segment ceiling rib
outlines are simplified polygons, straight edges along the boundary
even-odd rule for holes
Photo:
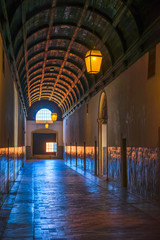
[[[76,80],[72,86],[72,88],[71,89],[67,91],[66,96],[64,96],[60,104],[58,105],[61,106],[63,104],[67,97],[70,92],[71,92],[78,82],[80,82],[80,77],[83,75],[80,73],[78,73],[78,76]],[[85,66],[84,64],[82,71],[83,73],[86,69]]]
[[[41,41],[35,44],[30,48],[28,48],[26,53],[27,53],[28,56],[28,53],[33,51],[36,46],[37,50],[39,46],[40,47],[44,42],[45,41]],[[50,47],[49,51],[51,52],[58,51],[65,52],[68,50],[65,48],[60,47],[57,49],[56,47],[52,46],[53,47]],[[75,51],[70,53],[74,54],[78,59],[79,57],[79,59],[84,61],[83,56],[77,51],[76,50],[76,54]],[[23,57],[23,56],[16,61],[18,62],[20,63],[16,65],[18,65],[18,69],[22,64],[24,60]],[[88,49],[88,47],[83,45],[82,46],[86,48],[87,51]],[[39,54],[44,52],[43,50],[40,52],[37,53]],[[36,54],[32,56],[32,57],[36,56]],[[57,41],[59,40],[57,37]]]
[[[32,100],[32,105],[33,103],[38,101],[38,97],[33,98],[35,99],[32,98],[31,102]],[[58,103],[57,104],[58,106],[59,102],[56,98],[53,98],[54,102]],[[62,111],[65,111],[65,109],[63,105],[62,107],[60,107]],[[48,99],[43,99],[46,100]],[[66,108],[67,110],[67,107]]]
[[[120,39],[120,40],[124,41],[121,39],[121,37],[116,29],[116,27],[114,27],[114,24],[117,26],[122,16],[123,16],[127,9],[131,4],[133,0],[128,0],[125,4],[123,0],[122,3],[123,1],[122,5],[123,4],[121,8],[119,10],[114,20],[115,23],[113,24],[113,23],[107,16],[105,17],[100,11],[96,11],[96,8],[94,11],[95,14],[100,16],[102,18],[106,20],[108,24],[112,25],[114,30],[118,35]],[[42,12],[43,12],[43,11],[39,11],[35,16],[35,14],[28,19],[27,18],[27,22],[33,18],[38,15]],[[63,21],[62,23],[60,22],[56,22],[54,26],[55,26],[55,27],[63,24],[64,25]],[[76,26],[70,22],[66,23],[66,25],[71,26]],[[68,5],[66,6],[70,7],[68,6],[73,7],[75,6],[71,4],[72,5]],[[32,34],[32,35],[36,33],[39,31],[37,30],[34,31],[36,32]],[[41,27],[40,31],[44,30],[45,28],[44,26],[43,30]],[[50,9],[48,8],[48,9],[43,10],[45,11]],[[76,8],[78,6],[76,5],[75,5]],[[82,8],[80,5],[79,8]],[[29,37],[31,36],[30,34]],[[122,42],[122,46],[123,44]],[[17,33],[18,35],[18,32]]]
[[[89,5],[89,0],[86,0],[85,3],[81,16],[79,20],[76,28],[73,35],[68,47],[67,51],[65,55],[64,60],[62,64],[60,69],[59,74],[57,77],[55,84],[53,88],[52,93],[49,99],[50,100],[52,99],[56,86],[57,83],[60,77],[63,70],[63,68],[68,58],[72,45],[77,35],[79,28],[81,25],[87,9]]]
[[[81,72],[81,77],[83,74],[83,78],[85,79],[85,81],[88,88],[88,84],[87,77],[86,77],[84,72],[86,71],[83,72],[77,64],[72,61],[67,61],[66,59],[66,63],[67,62],[72,65],[73,65],[74,68],[78,68],[78,72]],[[55,60],[59,60],[63,61],[63,58],[61,57],[57,58],[59,57],[53,57],[55,58],[50,58],[49,61]],[[29,63],[33,60],[36,58],[34,57],[40,56],[38,55],[42,55],[38,53],[39,54],[35,54],[32,58],[28,60],[28,64]],[[71,75],[75,75],[73,71],[70,70],[71,74]],[[21,69],[23,70],[25,66]],[[30,69],[31,68],[27,69],[30,70]],[[22,72],[21,70],[20,74]],[[43,78],[44,80],[44,77]]]
[[[107,31],[104,33],[102,40],[102,43],[105,44],[105,43],[108,39],[111,34],[112,34],[112,30],[115,29],[116,31],[116,28],[118,25],[125,12],[128,10],[128,5],[130,5],[131,4],[133,0],[128,0],[126,4],[122,3],[122,5],[120,9],[118,11],[116,15],[113,20],[112,24],[110,25],[114,28],[111,28]],[[123,49],[123,53],[125,52],[126,48],[125,40],[122,39],[122,36],[121,38],[121,42]],[[100,44],[98,44],[97,47],[100,47]]]
[[[35,81],[37,80],[37,82],[37,84],[39,80],[40,82],[40,78],[41,74],[39,74],[31,78],[31,83],[32,81],[31,86],[32,86],[35,82],[36,83]],[[68,83],[69,81],[71,86],[73,82],[74,81],[70,79],[72,78],[67,77],[69,76],[63,75],[63,78],[64,78],[66,82],[65,81],[64,84],[65,86],[65,82],[67,85],[67,81]],[[51,80],[52,78],[52,80],[57,78],[58,73],[54,74],[49,74],[51,75],[44,80]],[[61,80],[59,81],[63,81],[63,79],[59,79]]]
[[[40,87],[39,100],[41,99],[42,89],[42,85],[44,80],[44,76],[46,63],[48,52],[48,48],[50,37],[50,33],[53,25],[54,17],[55,12],[56,0],[53,0],[52,3],[52,7],[50,11],[50,17],[49,26],[47,34],[46,44],[45,48],[44,59],[42,71],[42,76],[40,84]]]
[[[97,37],[99,42],[99,47],[102,43],[106,49],[107,54],[108,52],[109,54],[110,55],[111,55],[110,50],[109,52],[108,48],[106,48],[105,42],[104,40],[103,42],[101,38],[97,33],[96,36]],[[123,50],[124,52],[124,39],[122,39],[122,38],[117,30],[113,28],[112,27],[112,31],[114,29],[114,30],[117,34],[120,40]],[[93,33],[92,29],[86,28],[83,26],[79,27],[80,30],[81,28],[84,32],[85,31],[90,34],[94,34]],[[28,37],[26,38],[28,39],[36,34],[37,34],[42,31],[42,29],[38,30],[40,29],[38,28],[35,33]],[[70,23],[70,24],[65,23],[67,24],[60,25],[62,26],[66,26],[66,25],[71,27],[75,27],[76,26]],[[39,41],[41,42],[35,42],[37,43],[32,45],[33,48],[36,44],[41,43],[45,41],[43,40]],[[58,37],[54,38],[54,40],[59,39],[63,40],[62,36],[60,39],[60,36],[56,36]],[[80,44],[84,46],[88,49],[91,48],[83,43]],[[69,39],[65,39],[64,37],[64,40],[68,40],[72,41],[72,38],[71,40]],[[18,48],[20,50],[21,48],[21,44]],[[106,30],[107,34],[106,34],[108,37],[108,32]],[[110,22],[108,22],[111,26],[112,26]],[[43,30],[47,29],[45,28],[47,27],[43,28]],[[110,59],[112,59],[111,56],[110,57]],[[20,63],[22,61],[21,59]],[[17,55],[18,57],[18,52]]]
[[[31,78],[31,76],[40,70],[41,68],[31,74],[29,75],[30,79],[30,88],[32,84],[31,85],[31,81],[34,81],[35,79],[40,77],[42,75],[40,74],[36,75],[36,76]],[[65,72],[66,70],[70,75],[71,73],[71,75],[76,83],[79,81],[79,80],[76,75],[72,72],[71,71],[71,70],[65,68]],[[61,76],[63,76],[64,79],[67,79],[67,83],[68,81],[70,82],[73,87],[73,85],[75,86],[74,82],[73,81],[70,77],[65,75],[62,73]],[[82,84],[80,83],[82,82],[79,82],[82,90],[84,93],[84,88]],[[85,71],[85,68],[83,68],[81,73],[79,77],[80,78],[82,76],[82,72]],[[55,75],[55,73],[50,73],[49,73],[51,77],[53,74]],[[88,80],[84,78],[85,82],[86,81]],[[58,68],[57,65],[56,68]],[[61,81],[60,78],[59,81]],[[47,79],[49,79],[48,77]],[[38,84],[38,81],[37,82]]]
[[[62,80],[59,80],[59,85],[57,82],[57,85],[66,90],[67,93],[67,91],[66,86],[69,90],[71,87],[69,84]],[[34,85],[38,84],[40,80],[39,80],[30,85],[30,90],[31,94],[33,91],[37,91],[37,88],[31,86]],[[47,78],[48,82],[45,84],[48,85],[52,85],[52,82],[49,83],[49,81],[53,80],[51,81],[53,81],[54,78]],[[76,89],[79,97],[80,97],[80,93],[79,90],[77,86],[75,86]],[[73,89],[73,91],[74,96],[75,94]],[[64,87],[65,84],[66,87]]]
[[[29,73],[28,70],[28,54],[27,49],[26,34],[26,28],[25,21],[26,17],[25,8],[25,1],[22,1],[22,21],[23,29],[22,27],[23,34],[24,50],[24,56],[25,54],[24,58],[26,70],[26,76],[27,80],[28,92],[29,103],[29,107],[31,106],[31,102],[30,89]]]
[[[106,0],[96,1],[96,5],[93,12],[93,0],[80,1],[76,0],[61,1],[51,0],[31,1],[25,0],[0,0],[1,17],[0,22],[0,29],[3,35],[4,47],[6,48],[12,71],[15,77],[19,94],[22,101],[25,106],[30,106],[33,102],[46,99],[53,101],[63,110],[64,115],[73,110],[83,102],[87,100],[108,84],[123,71],[128,68],[131,64],[154,45],[158,41],[159,37],[158,33],[159,21],[158,9],[159,5],[158,0],[143,4],[143,1],[124,0],[112,1],[114,2],[106,5]],[[103,53],[102,72],[97,76],[87,75],[84,60],[85,54],[92,46],[92,32],[93,21],[95,21],[96,27],[95,31],[96,45]],[[148,18],[147,14],[152,10],[153,14]],[[50,71],[50,67],[54,67],[54,72]]]
[[[57,95],[61,96],[61,100],[65,94],[65,92],[66,90],[64,86],[63,88],[65,91],[62,90],[58,88],[56,88],[56,93],[53,95]],[[39,92],[38,92],[36,88],[34,92],[34,88],[33,91],[32,90],[31,95],[32,97],[37,95],[37,97]],[[74,104],[75,102],[73,98],[71,92],[69,95],[71,99],[72,103],[70,101],[70,105]],[[75,93],[74,96],[77,102],[77,97]],[[49,96],[50,95],[49,91],[47,95],[46,93],[45,96]],[[60,84],[60,86],[58,85],[60,88],[61,86]]]

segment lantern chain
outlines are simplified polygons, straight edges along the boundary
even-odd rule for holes
[[[95,49],[95,23],[94,19],[95,7],[95,0],[93,0],[93,49]]]

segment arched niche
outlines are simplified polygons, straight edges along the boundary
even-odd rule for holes
[[[99,175],[106,175],[107,179],[108,173],[108,135],[108,126],[107,122],[108,118],[107,111],[107,97],[105,91],[102,91],[101,95],[100,96],[99,106],[98,119],[98,137],[99,141],[98,150],[98,167]]]

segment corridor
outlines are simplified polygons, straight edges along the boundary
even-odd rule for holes
[[[13,187],[8,198],[4,203],[0,211],[1,220],[0,225],[1,234],[0,239],[9,240],[14,239],[18,240],[27,239],[27,240],[34,239],[62,239],[105,239],[109,240],[120,239],[137,239],[154,240],[159,239],[160,233],[160,208],[159,206],[132,194],[128,193],[123,188],[117,188],[106,182],[99,183],[88,175],[81,174],[73,170],[66,165],[64,161],[60,160],[41,160],[37,161],[28,161],[24,167]]]

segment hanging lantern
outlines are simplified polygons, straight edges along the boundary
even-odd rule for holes
[[[49,124],[47,122],[45,125],[45,128],[48,128],[49,126]]]
[[[85,60],[87,71],[89,73],[96,74],[100,71],[102,60],[102,55],[100,51],[98,50],[90,50],[86,53]]]
[[[52,113],[51,116],[52,121],[56,121],[57,119],[57,113]]]

